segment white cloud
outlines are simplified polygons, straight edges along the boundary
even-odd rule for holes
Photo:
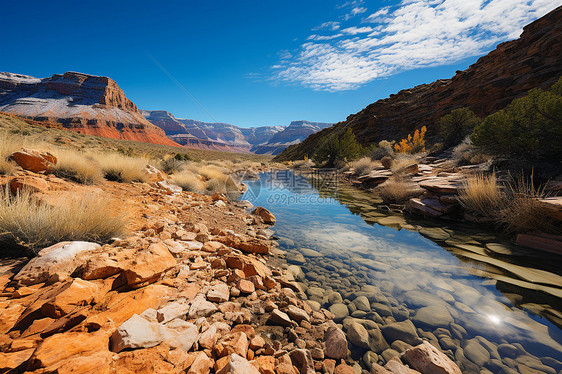
[[[354,35],[362,33],[370,33],[374,31],[374,29],[370,27],[351,27],[341,30],[342,32],[350,35]]]
[[[330,21],[329,22],[325,22],[318,26],[312,29],[315,30],[329,30],[334,31],[339,29],[340,27],[340,22]]]
[[[381,8],[362,20],[371,25],[360,27],[358,18],[355,25],[348,25],[340,30],[340,22],[335,30],[342,31],[331,35],[311,35],[289,62],[283,63],[277,75],[277,79],[301,84],[315,89],[333,91],[354,89],[375,79],[415,68],[450,64],[467,57],[486,53],[498,42],[518,38],[524,26],[562,4],[561,0],[403,0],[398,6]],[[345,15],[366,13],[367,9],[356,3],[347,3],[353,9]]]
[[[316,34],[311,35],[306,39],[309,40],[322,41],[326,41],[334,39],[342,36],[344,34],[338,33],[340,34],[328,35],[324,36],[320,35],[316,35]]]
[[[363,7],[353,7],[350,13],[343,16],[343,19],[347,21],[348,20],[356,16],[357,15],[364,13],[367,11],[367,8]]]

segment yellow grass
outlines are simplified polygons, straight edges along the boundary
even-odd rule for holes
[[[354,168],[354,173],[356,176],[360,176],[367,175],[372,171],[379,166],[383,166],[382,165],[379,161],[372,161],[370,157],[364,157],[352,163],[352,167]]]
[[[463,187],[459,194],[459,199],[464,208],[470,211],[489,218],[492,214],[497,214],[501,208],[505,205],[505,200],[506,198],[498,183],[495,173],[490,174],[491,175],[478,174],[468,177],[463,184]]]
[[[104,174],[106,179],[113,181],[124,182],[146,182],[149,180],[149,176],[146,171],[147,159],[140,157],[132,157],[126,156],[116,153],[92,153],[92,157],[100,166]]]
[[[0,237],[3,242],[22,244],[32,249],[37,249],[54,244],[61,241],[83,240],[103,243],[114,237],[123,235],[128,218],[122,214],[112,214],[113,211],[106,200],[97,195],[84,195],[75,199],[63,200],[60,205],[54,206],[39,202],[31,198],[29,192],[23,192],[14,196],[7,190],[3,188],[0,192]]]
[[[393,176],[384,183],[379,186],[376,190],[379,195],[385,203],[403,203],[409,200],[410,198],[418,196],[420,192],[416,190],[416,184],[413,182],[403,178],[399,176]]]
[[[499,222],[505,226],[508,232],[524,233],[531,231],[541,231],[559,234],[559,230],[543,212],[542,207],[538,200],[549,196],[542,187],[536,188],[532,180],[532,175],[529,181],[522,177],[515,181],[512,180],[508,186],[505,193],[505,207],[499,213]]]
[[[83,153],[77,151],[62,149],[58,149],[53,152],[57,159],[57,164],[55,165],[54,174],[59,177],[69,179],[82,184],[95,184],[99,183],[103,180],[104,175],[99,164],[90,157],[86,157]]]
[[[187,191],[200,193],[204,191],[206,187],[204,182],[201,180],[200,176],[190,171],[186,170],[179,173],[172,175],[171,178],[172,182],[180,187],[184,190]]]

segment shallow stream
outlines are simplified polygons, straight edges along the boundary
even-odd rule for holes
[[[314,179],[284,171],[260,174],[260,181],[247,181],[250,190],[241,198],[268,209],[278,218],[274,229],[281,250],[285,251],[290,271],[300,283],[311,305],[331,310],[346,331],[352,323],[361,323],[369,332],[369,347],[352,347],[352,358],[366,368],[373,362],[384,363],[394,355],[422,339],[428,340],[450,356],[460,367],[463,373],[562,373],[562,281],[561,258],[539,253],[515,246],[495,232],[456,223],[416,220],[383,210],[377,196],[323,177]]]

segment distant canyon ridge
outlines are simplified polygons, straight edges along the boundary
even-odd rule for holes
[[[225,123],[210,123],[187,119],[176,118],[169,112],[160,110],[154,111],[142,110],[141,112],[147,120],[164,130],[167,136],[175,142],[188,147],[194,148],[238,152],[249,152],[259,154],[267,154],[276,155],[288,146],[299,143],[311,135],[334,124],[328,123],[323,123],[300,120],[291,122],[289,126],[266,126],[245,128]]]
[[[110,78],[74,72],[68,72],[45,78],[36,78],[31,76],[0,71],[0,111],[49,124],[55,124],[69,130],[84,134],[173,146],[236,152],[247,152],[276,155],[289,145],[297,144],[316,132],[328,127],[333,124],[304,121],[294,121],[288,126],[267,126],[246,128],[224,123],[207,123],[190,119],[177,119],[170,112],[141,110],[129,99],[115,81]]]

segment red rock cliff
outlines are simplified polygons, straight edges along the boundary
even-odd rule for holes
[[[480,59],[466,70],[458,73],[452,78],[418,86],[408,90],[403,90],[385,99],[380,100],[368,106],[357,114],[351,115],[343,122],[310,136],[302,143],[288,148],[280,154],[279,159],[299,159],[306,155],[312,154],[319,139],[323,136],[346,127],[351,127],[360,142],[370,144],[384,139],[391,140],[399,140],[423,125],[427,125],[429,137],[438,133],[439,118],[456,108],[467,107],[474,111],[479,117],[483,117],[503,108],[514,99],[523,95],[532,88],[551,86],[562,74],[562,7],[560,7],[525,27],[520,39],[499,44],[496,49]]]
[[[67,129],[85,134],[121,139],[176,146],[179,145],[167,138],[163,130],[152,124],[144,118],[134,103],[126,97],[122,89],[111,79],[107,77],[94,76],[75,72],[68,72],[62,75],[56,74],[49,78],[38,79],[28,76],[9,73],[0,73],[0,111],[15,114],[40,121],[58,122]]]

